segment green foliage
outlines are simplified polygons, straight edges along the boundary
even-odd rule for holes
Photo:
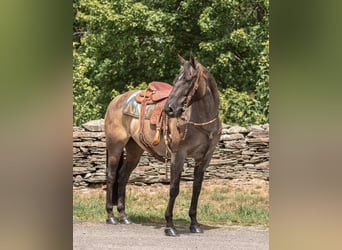
[[[269,41],[265,42],[265,47],[261,55],[261,59],[259,62],[259,73],[260,77],[257,83],[256,84],[256,99],[260,102],[262,109],[263,114],[267,117],[268,117],[269,113],[269,57],[268,59],[269,51]]]
[[[75,13],[75,20],[74,25],[80,26],[73,29],[83,31],[82,36],[74,38],[76,41],[76,48],[79,59],[77,63],[82,64],[87,68],[81,71],[76,74],[82,74],[90,81],[92,86],[97,86],[99,91],[99,95],[96,101],[101,107],[99,115],[103,115],[107,106],[113,95],[112,90],[114,89],[120,92],[124,91],[127,83],[136,85],[143,81],[161,80],[170,81],[174,77],[177,61],[172,38],[167,31],[169,24],[174,18],[174,14],[170,14],[155,10],[150,10],[148,6],[140,2],[128,0],[111,1],[91,0],[79,0],[78,3],[74,3]],[[88,60],[92,61],[93,65],[86,64]],[[169,69],[173,64],[173,70]],[[74,70],[79,71],[78,66]]]
[[[200,62],[207,67],[214,76],[220,89],[224,92],[226,88],[234,89],[239,92],[248,94],[255,93],[258,104],[257,113],[262,109],[262,115],[268,116],[268,18],[269,0],[180,0],[142,1],[132,0],[73,0],[74,14],[73,36],[74,48],[74,124],[78,125],[86,120],[103,117],[108,104],[113,97],[129,89],[136,88],[143,82],[159,81],[172,82],[179,69],[179,64],[177,58],[178,53],[186,58],[191,49]],[[247,116],[235,120],[225,116],[223,120],[247,123],[253,120],[266,120],[247,117],[250,113],[246,110],[242,113]],[[240,103],[239,108],[246,108],[251,106]],[[237,98],[233,98],[246,101],[245,97]]]
[[[132,83],[125,86],[125,90],[123,91],[138,90],[143,90],[147,88],[148,84],[145,82],[143,82],[137,85],[136,86],[132,84]],[[112,92],[112,99],[113,99],[121,93],[115,89],[113,89]]]
[[[249,93],[255,92],[255,85],[260,77],[258,69],[260,60],[264,59],[260,57],[260,53],[264,50],[264,42],[268,40],[269,35],[268,32],[269,2],[266,0],[245,0],[241,1],[233,0],[213,0],[209,6],[204,8],[199,20],[199,24],[204,37],[199,46],[201,50],[197,55],[205,65],[210,65],[211,72],[215,77],[221,88],[231,87],[237,90]]]
[[[143,90],[147,88],[148,86],[149,85],[145,82],[143,82],[141,83],[136,86],[135,86],[132,84],[127,85],[126,88],[127,91],[134,90]]]
[[[100,94],[99,88],[95,85],[91,85],[91,81],[86,75],[87,69],[93,65],[92,60],[83,60],[83,63],[79,63],[79,61],[82,57],[74,50],[73,58],[74,62],[73,75],[73,114],[74,124],[81,124],[95,118],[99,117],[101,108],[98,103],[97,99]]]
[[[259,101],[245,93],[241,92],[238,92],[231,88],[227,88],[219,92],[221,105],[220,106],[220,116],[221,120],[225,123],[232,124],[236,124],[244,126],[254,124],[259,124],[263,123],[267,121],[267,117],[263,114],[261,104]]]

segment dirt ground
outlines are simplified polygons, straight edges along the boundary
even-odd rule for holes
[[[201,249],[205,250],[214,249],[220,249],[263,250],[269,249],[268,240],[269,242],[269,232],[267,228],[254,226],[252,227],[230,226],[202,226],[205,233],[197,234],[192,234],[187,227],[176,227],[180,234],[178,237],[170,237],[164,236],[164,227],[157,225],[132,224],[130,225],[109,225],[99,222],[74,222],[73,235],[73,249],[85,250],[96,249],[108,249],[157,250],[168,249],[172,250],[191,249]]]
[[[176,227],[180,235],[177,237],[166,237],[164,234],[164,225],[130,224],[132,225],[108,225],[103,222],[74,222],[73,227],[73,249],[87,250],[94,249],[128,249],[137,250],[170,249],[174,250],[187,249],[244,249],[242,250],[255,249],[260,250],[269,249],[269,232],[268,228],[261,226],[222,226],[218,225],[212,226],[201,225],[205,232],[202,234],[192,234],[187,227]],[[203,186],[209,188],[213,188],[223,185],[228,185],[231,190],[256,190],[261,193],[268,193],[268,182],[257,180],[247,182],[237,181],[218,180],[216,181],[204,181]],[[142,192],[155,192],[161,189],[169,189],[168,185],[157,184],[151,185],[147,185],[142,189],[138,186],[132,184],[128,184],[127,189],[133,192],[137,191]],[[74,190],[74,192],[80,193],[86,195],[95,192],[99,192],[99,188],[93,189]],[[192,185],[192,182],[182,182],[180,186]]]

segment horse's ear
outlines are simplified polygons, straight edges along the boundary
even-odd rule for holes
[[[178,54],[178,58],[181,65],[184,65],[186,61],[185,59]]]
[[[193,54],[191,50],[190,52],[190,60],[189,60],[193,68],[196,69],[197,63],[196,59],[195,59]]]

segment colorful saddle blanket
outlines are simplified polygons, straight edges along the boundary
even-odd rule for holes
[[[148,119],[150,121],[150,125],[155,127],[156,133],[153,139],[153,145],[155,146],[159,144],[160,140],[160,136],[162,128],[164,121],[165,115],[163,111],[164,106],[172,89],[172,86],[166,83],[162,82],[151,82],[146,90],[142,91],[135,91],[128,97],[123,106],[123,114],[129,115],[139,119],[139,136],[141,143],[145,146],[148,151],[158,159],[163,160],[164,158],[159,156],[154,150],[150,144],[146,140],[144,133],[144,120]]]
[[[134,92],[128,97],[123,106],[123,112],[124,114],[132,116],[139,119],[141,106],[141,103],[138,103],[135,99],[136,95],[141,92],[143,92],[140,90],[138,90]],[[148,104],[150,105],[146,105],[145,118],[149,120],[151,117],[153,109],[155,106],[155,104]]]

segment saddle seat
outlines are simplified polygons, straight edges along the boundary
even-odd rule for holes
[[[163,109],[170,93],[173,87],[167,83],[161,82],[151,82],[146,90],[139,92],[135,97],[136,102],[140,103],[141,105],[139,120],[140,122],[139,135],[140,133],[140,139],[143,143],[149,147],[146,141],[143,133],[145,112],[146,110],[146,105],[150,105],[154,104],[155,105],[151,113],[150,121],[150,125],[154,125],[156,128],[156,134],[154,138],[153,145],[158,145],[160,140],[160,131],[162,126],[163,120]]]
[[[158,82],[154,81],[154,82],[149,83],[148,87],[146,90],[142,91],[136,95],[135,99],[138,103],[142,103],[145,100],[147,105],[157,103],[167,98],[169,95],[173,87],[170,85],[166,83],[162,82]]]

